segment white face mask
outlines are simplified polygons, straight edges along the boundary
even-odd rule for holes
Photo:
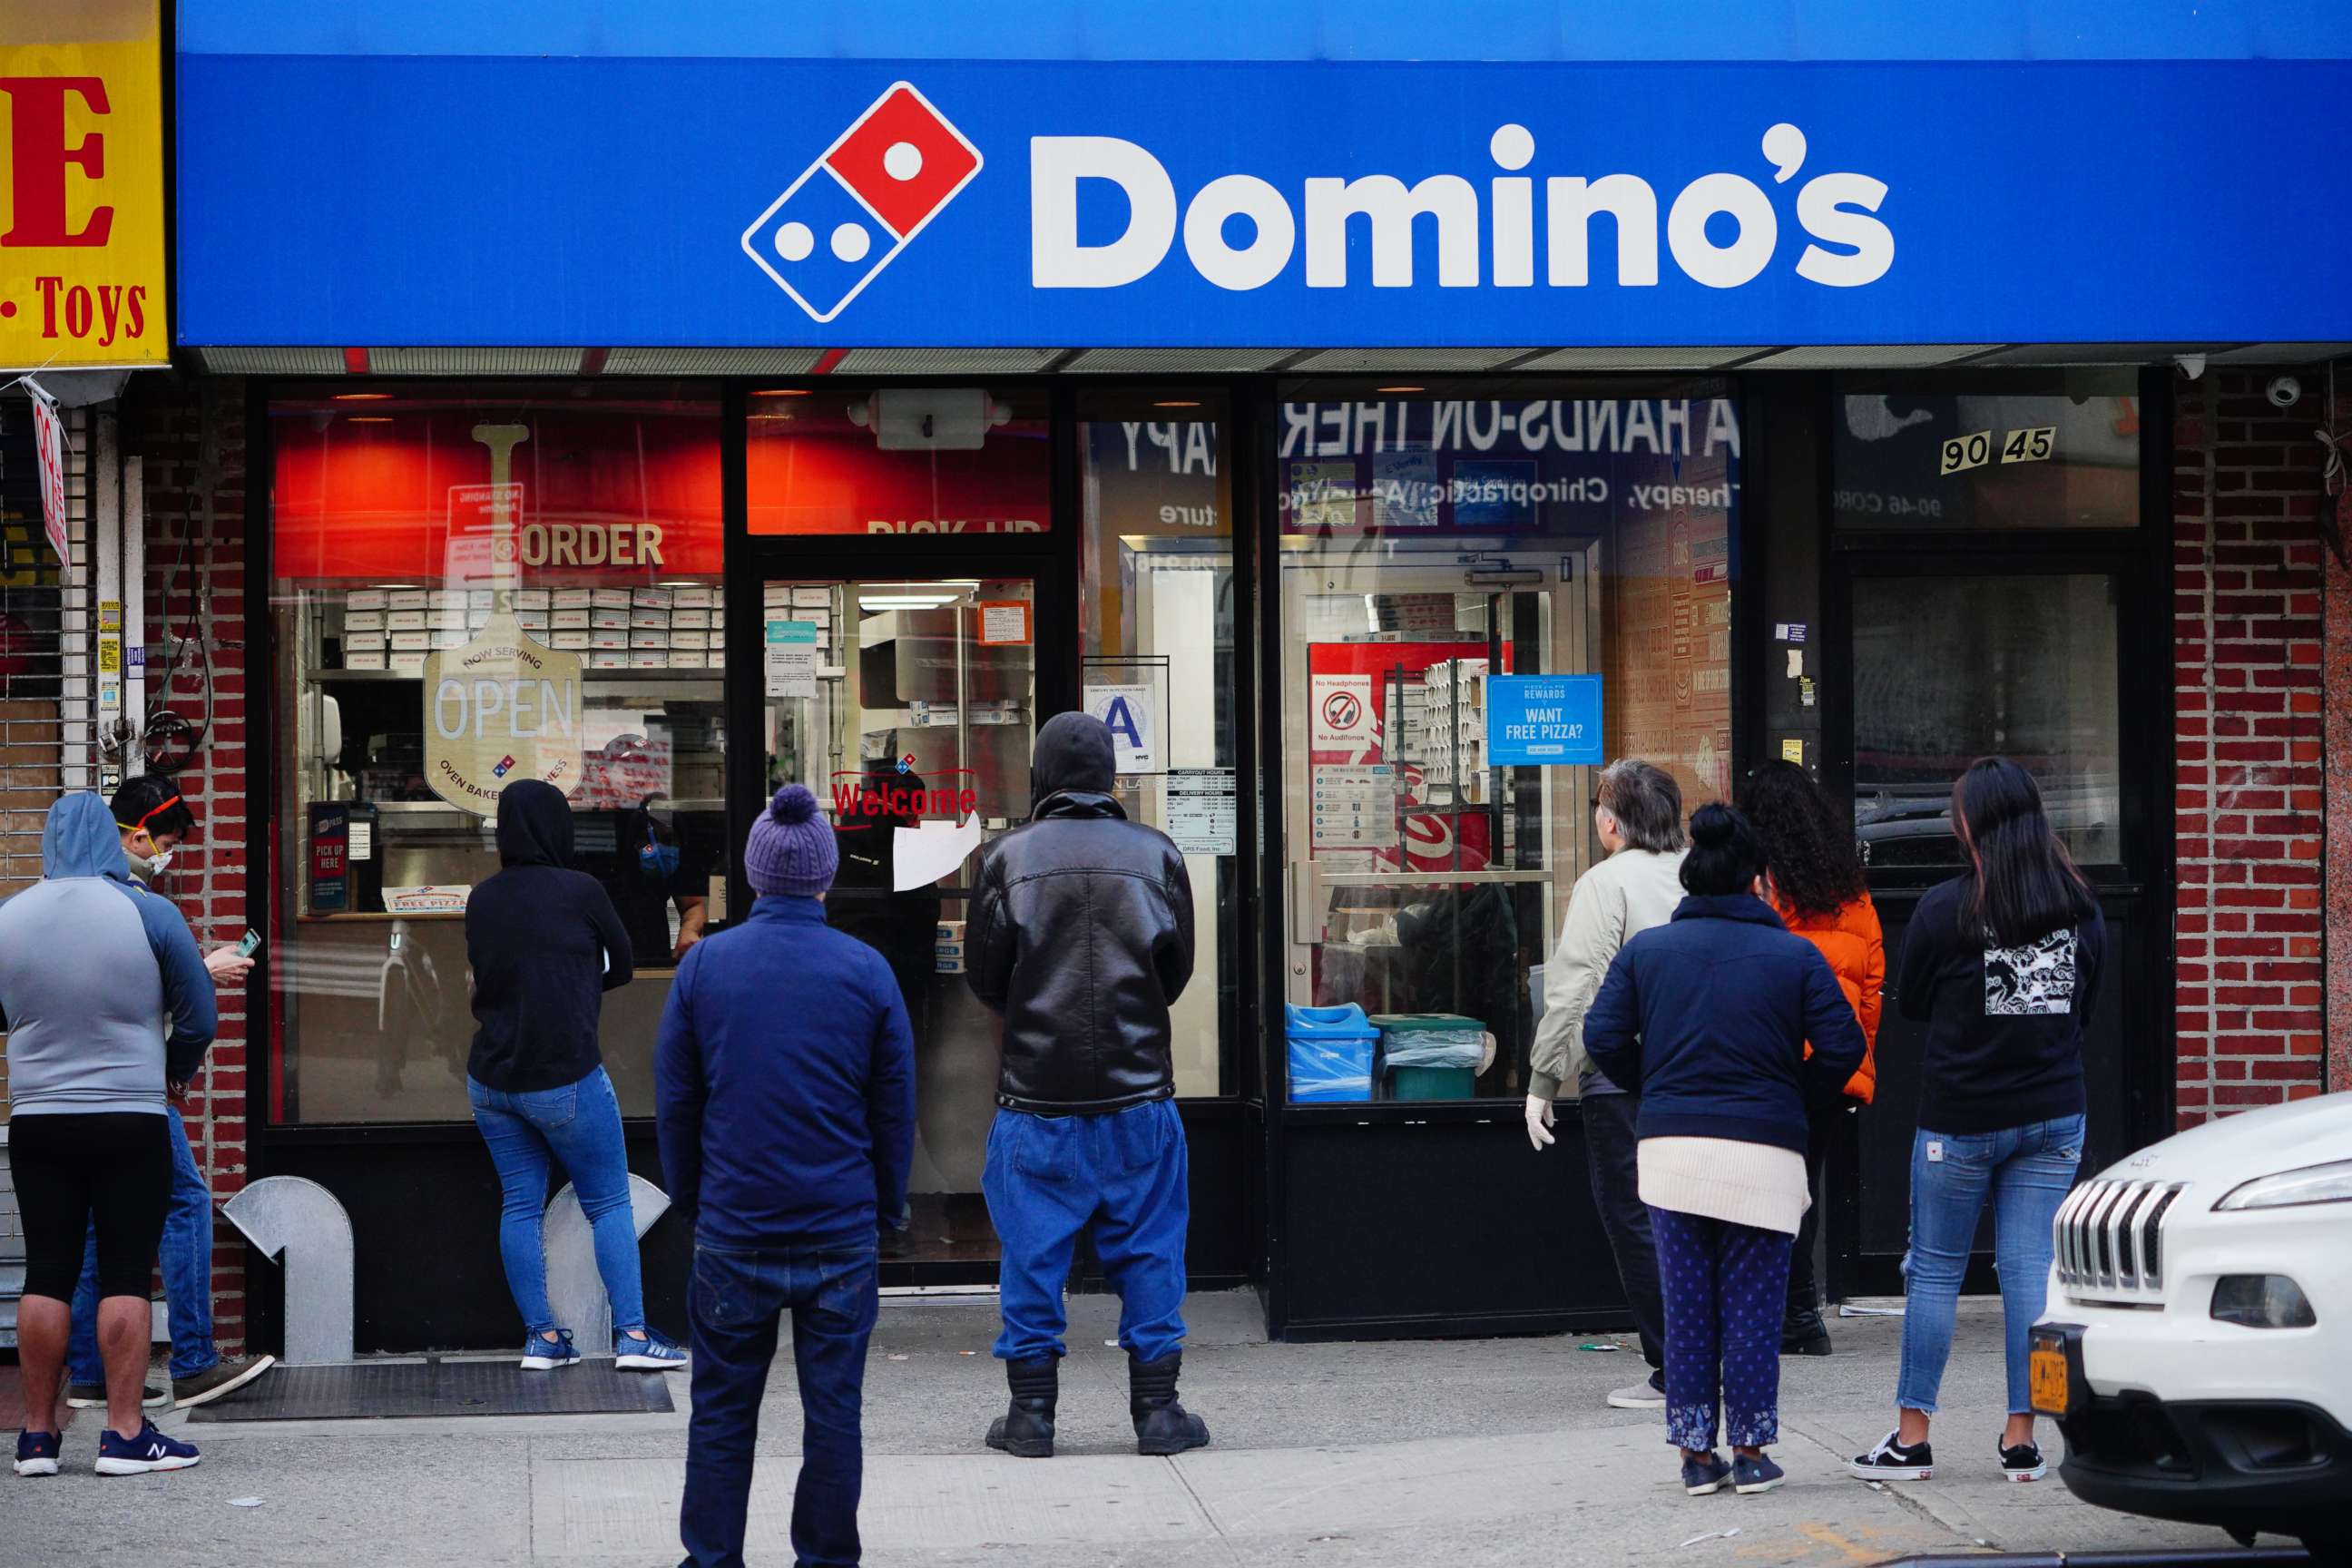
[[[163,850],[155,855],[148,861],[149,870],[151,878],[160,876],[167,869],[175,854],[175,850]]]

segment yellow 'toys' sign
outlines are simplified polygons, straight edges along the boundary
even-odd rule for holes
[[[159,5],[152,0],[0,0],[0,370],[142,366],[167,362]]]

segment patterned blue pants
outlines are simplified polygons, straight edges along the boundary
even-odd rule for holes
[[[1780,1335],[1793,1240],[1790,1236],[1654,1206],[1651,1211],[1664,1304],[1668,1441],[1682,1448],[1705,1452],[1716,1445],[1719,1408],[1725,1437],[1733,1447],[1759,1447],[1777,1441]]]

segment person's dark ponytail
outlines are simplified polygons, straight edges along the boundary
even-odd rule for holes
[[[1734,807],[1712,802],[1693,814],[1689,826],[1690,847],[1680,868],[1680,879],[1685,890],[1697,896],[1722,896],[1749,891],[1765,867],[1762,847],[1750,822]]]

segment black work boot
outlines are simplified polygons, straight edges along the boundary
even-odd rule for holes
[[[1785,1316],[1781,1335],[1781,1355],[1786,1356],[1829,1356],[1833,1352],[1830,1333],[1818,1308],[1791,1309]]]
[[[1210,1443],[1209,1430],[1202,1419],[1185,1411],[1177,1399],[1176,1390],[1181,1366],[1181,1351],[1174,1351],[1151,1363],[1129,1354],[1130,1413],[1138,1437],[1139,1453],[1148,1456],[1172,1456]]]
[[[1005,1363],[1011,1400],[1007,1414],[992,1422],[985,1438],[989,1447],[1020,1458],[1047,1458],[1053,1456],[1055,1410],[1058,1394],[1058,1357],[1050,1354],[1031,1360]]]

